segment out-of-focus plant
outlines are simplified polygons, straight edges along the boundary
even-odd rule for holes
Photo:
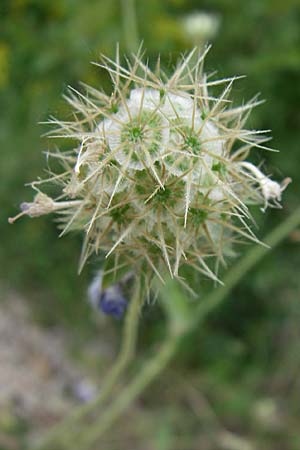
[[[70,419],[54,436],[57,445],[69,446],[76,435],[76,424],[106,401],[134,354],[140,310],[145,298],[161,288],[169,275],[190,289],[180,272],[185,265],[218,282],[218,269],[233,252],[234,246],[242,237],[257,242],[250,225],[252,219],[247,205],[260,204],[263,210],[268,206],[280,206],[281,194],[290,180],[280,184],[264,174],[260,168],[247,160],[251,148],[265,149],[266,136],[260,131],[245,130],[244,125],[250,111],[258,103],[255,99],[243,106],[233,107],[227,98],[234,79],[210,80],[203,71],[204,54],[191,64],[193,53],[181,60],[171,76],[166,76],[159,63],[153,72],[138,54],[126,67],[120,64],[120,57],[118,52],[116,62],[104,57],[100,66],[108,71],[113,83],[111,96],[85,85],[85,94],[72,90],[68,100],[73,108],[75,120],[66,121],[52,120],[56,127],[52,135],[74,140],[74,145],[70,150],[51,154],[64,167],[61,173],[51,173],[46,183],[55,182],[59,189],[54,197],[39,190],[45,181],[31,184],[38,192],[33,202],[22,203],[20,215],[34,217],[55,211],[59,216],[63,234],[72,229],[85,232],[85,239],[81,261],[81,267],[92,254],[104,252],[106,257],[96,299],[103,311],[119,318],[126,309],[126,301],[117,284],[125,276],[134,279],[124,325],[124,335],[120,356],[105,380],[100,397],[93,403],[74,413]],[[78,433],[78,449],[87,448],[108,429],[136,396],[159,374],[174,355],[181,340],[204,316],[224,299],[227,292],[266,252],[265,248],[259,247],[250,252],[225,278],[225,287],[216,289],[198,306],[187,299],[173,283],[167,283],[161,294],[161,303],[166,313],[168,328],[166,342],[116,400],[107,407],[96,424]],[[265,241],[270,245],[275,245],[300,222],[298,210]],[[225,84],[223,92],[215,97],[210,93],[211,88]],[[53,435],[45,446],[53,444]],[[137,39],[128,37],[127,41],[133,43]]]
[[[1,42],[0,43],[0,90],[4,88],[6,85],[8,80],[9,70],[9,47],[5,44]]]
[[[196,65],[190,66],[193,53],[181,60],[170,78],[158,67],[152,72],[137,54],[127,68],[120,65],[118,52],[115,62],[104,57],[101,66],[108,70],[113,84],[111,96],[85,85],[85,95],[72,89],[68,98],[75,119],[69,121],[49,120],[55,127],[50,136],[73,140],[76,144],[68,151],[49,154],[61,163],[63,170],[59,173],[50,173],[49,179],[33,182],[32,187],[38,191],[33,202],[21,204],[21,212],[11,222],[23,215],[34,217],[54,212],[58,214],[62,234],[72,230],[84,232],[85,236],[79,270],[93,253],[105,254],[104,273],[99,292],[104,288],[100,305],[104,312],[120,318],[125,309],[124,299],[119,290],[111,286],[128,274],[133,273],[134,287],[125,322],[124,347],[104,386],[101,398],[108,396],[132,356],[136,342],[139,313],[146,295],[151,296],[154,279],[164,284],[167,273],[189,288],[181,273],[182,266],[188,266],[215,281],[220,264],[224,264],[227,255],[232,255],[233,245],[242,239],[258,242],[250,227],[251,216],[247,204],[262,204],[264,211],[267,206],[280,206],[281,194],[290,180],[284,180],[281,185],[267,177],[258,167],[246,160],[252,148],[269,149],[263,145],[267,139],[264,132],[247,130],[244,126],[250,111],[258,102],[253,100],[242,106],[232,107],[228,97],[234,78],[210,81],[203,71],[203,63],[206,52],[199,56]],[[178,339],[191,328],[193,321],[193,307],[175,291],[164,297],[171,336],[140,382],[146,386],[156,373],[160,372],[176,349]],[[119,404],[106,413],[102,426],[97,428],[97,436],[109,426],[116,413],[122,409]],[[41,186],[48,183],[57,185],[57,193],[54,198],[41,191]],[[211,88],[222,85],[226,86],[219,96],[211,95]],[[133,394],[125,394],[125,405]]]
[[[181,20],[181,24],[184,35],[187,40],[191,42],[193,46],[203,47],[206,43],[214,38],[218,32],[220,24],[220,18],[215,14],[199,11],[194,12],[184,16]]]

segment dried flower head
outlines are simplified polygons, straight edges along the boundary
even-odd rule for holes
[[[111,77],[113,87],[111,95],[85,85],[85,94],[71,88],[67,99],[73,110],[72,121],[49,120],[56,128],[49,133],[51,137],[73,139],[74,146],[70,151],[51,154],[62,163],[63,171],[59,175],[53,174],[46,180],[32,184],[38,193],[32,203],[22,204],[19,216],[26,214],[33,217],[51,212],[58,213],[62,234],[72,230],[81,230],[85,235],[80,265],[80,269],[92,254],[104,253],[110,262],[110,270],[132,270],[150,280],[155,273],[162,281],[165,271],[180,279],[180,268],[185,264],[217,281],[218,266],[231,251],[232,243],[247,239],[258,242],[250,227],[251,217],[247,205],[280,206],[281,193],[288,183],[277,184],[246,159],[251,149],[268,149],[263,144],[269,139],[262,131],[246,130],[245,123],[249,113],[259,102],[255,99],[242,106],[234,107],[228,99],[235,78],[212,80],[203,72],[203,63],[208,48],[191,67],[191,60],[195,60],[194,52],[181,60],[171,76],[167,77],[160,67],[159,60],[155,70],[151,71],[138,55],[124,67],[119,62],[119,56],[113,61],[103,56],[99,66],[106,69]],[[56,200],[39,191],[42,183],[58,183],[60,191]],[[211,94],[211,88],[224,85],[221,95],[216,97]]]

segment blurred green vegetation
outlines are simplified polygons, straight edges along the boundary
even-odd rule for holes
[[[91,330],[91,313],[84,300],[87,284],[96,266],[90,263],[79,278],[76,274],[81,242],[81,236],[67,236],[60,240],[55,225],[48,217],[35,220],[24,219],[11,226],[7,225],[7,217],[15,214],[21,202],[32,199],[32,191],[23,185],[42,175],[46,157],[41,154],[51,143],[39,136],[46,131],[45,125],[37,125],[51,114],[62,116],[69,113],[61,97],[68,84],[77,87],[80,80],[95,86],[110,89],[106,74],[89,63],[97,60],[100,52],[113,57],[117,41],[125,52],[119,0],[0,0],[0,141],[2,156],[0,168],[1,238],[0,264],[2,281],[31,297],[37,319],[49,326],[62,321],[70,326],[74,333]],[[211,405],[221,422],[233,430],[255,438],[259,449],[296,450],[300,448],[299,426],[300,416],[300,392],[298,379],[300,363],[300,297],[299,256],[300,230],[293,233],[288,240],[253,271],[203,327],[186,340],[176,363],[176,375],[169,374],[178,394],[181,390],[183,377],[209,396]],[[180,25],[182,16],[197,9],[219,14],[220,28],[207,59],[207,71],[217,70],[220,77],[246,73],[247,78],[236,82],[234,97],[237,103],[250,98],[260,91],[267,101],[253,112],[249,122],[253,128],[272,129],[274,148],[280,149],[280,153],[265,152],[253,154],[254,161],[265,161],[275,178],[292,177],[293,183],[284,195],[283,211],[270,210],[264,215],[257,215],[260,237],[287,216],[299,203],[300,135],[300,0],[190,0],[139,0],[137,4],[138,30],[151,63],[159,52],[165,67],[171,68],[179,54],[191,47]],[[145,349],[149,342],[159,341],[162,332],[159,312],[154,309],[145,313],[143,327],[147,329],[143,344]],[[251,415],[258,402],[271,399],[279,410],[275,418],[279,425],[272,427]],[[167,407],[161,411],[165,426],[157,438],[155,448],[165,450],[172,448],[171,430],[176,427]],[[186,429],[190,430],[191,443],[180,450],[196,449],[191,438],[197,427],[187,412],[179,394],[175,420],[186,420]],[[168,392],[163,396],[175,404],[177,399]],[[209,282],[202,282],[203,293],[212,287]],[[149,401],[153,408],[157,407],[154,394]],[[208,449],[223,448],[206,443]],[[160,399],[162,394],[157,386],[155,391]]]

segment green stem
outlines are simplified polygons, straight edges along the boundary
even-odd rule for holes
[[[175,355],[178,344],[180,341],[180,336],[175,336],[171,333],[166,339],[159,351],[145,365],[141,370],[141,371],[103,414],[100,421],[87,428],[82,440],[81,443],[77,444],[77,450],[87,450],[97,441],[126,410],[129,406],[164,369]]]
[[[268,234],[263,241],[268,247],[257,245],[250,249],[244,257],[239,260],[223,279],[224,285],[221,287],[212,291],[199,305],[194,317],[194,321],[192,326],[198,326],[203,319],[222,302],[248,271],[252,269],[263,257],[273,249],[297,227],[300,225],[300,208],[298,208],[284,221]]]
[[[123,22],[123,29],[125,39],[126,47],[129,52],[133,52],[137,51],[138,47],[138,38],[137,21],[135,4],[135,0],[121,0],[121,10]]]
[[[79,450],[86,450],[107,431],[130,405],[144,390],[164,369],[173,358],[182,339],[188,333],[197,325],[202,322],[207,315],[222,303],[222,302],[247,272],[251,269],[268,253],[269,249],[262,246],[255,246],[245,255],[227,275],[224,279],[224,286],[213,291],[204,301],[200,303],[193,316],[189,325],[184,320],[184,327],[177,327],[169,323],[169,333],[164,343],[161,348],[150,361],[146,363],[139,373],[112,404],[103,412],[96,424],[87,427],[80,445],[75,447]],[[300,225],[300,208],[298,208],[282,223],[277,227],[265,238],[264,242],[272,248],[276,246],[294,229]],[[114,384],[123,371],[122,367],[126,366],[128,362],[127,358],[123,359],[122,352],[116,365],[117,369],[112,369],[113,377],[112,382],[108,383],[110,393]],[[181,293],[177,290],[177,302],[183,301],[188,302]],[[173,320],[169,308],[167,304],[166,311],[169,322]],[[98,404],[97,401],[87,407],[91,411],[95,410]],[[125,335],[130,332],[129,327],[130,323],[128,311],[128,318]],[[132,353],[126,349],[125,354]],[[174,330],[178,330],[178,334],[174,334]],[[79,418],[86,415],[79,414]],[[132,334],[136,336],[136,332]],[[123,361],[122,365],[119,361]]]
[[[82,443],[78,446],[78,450],[87,450],[105,433],[130,405],[144,390],[165,368],[175,355],[181,340],[213,310],[220,305],[229,293],[248,271],[252,268],[267,254],[270,249],[262,246],[257,245],[246,254],[227,275],[224,280],[224,287],[214,290],[199,306],[190,322],[190,327],[186,326],[179,328],[170,323],[169,334],[160,350],[155,355],[141,370],[141,371],[102,415],[101,420],[86,429]],[[300,224],[300,207],[269,234],[264,241],[269,246],[273,248],[277,245],[296,227]],[[169,321],[172,321],[168,304],[166,311]],[[172,330],[180,330],[176,336]],[[180,302],[180,293],[176,301]],[[187,302],[183,295],[181,300]]]
[[[129,304],[125,319],[121,347],[117,359],[103,381],[101,391],[98,397],[94,400],[83,406],[78,408],[64,421],[62,425],[50,431],[49,436],[43,440],[42,447],[44,449],[58,441],[66,447],[70,441],[74,439],[74,433],[80,432],[78,425],[90,414],[97,409],[107,400],[134,356],[136,347],[139,318],[142,300],[141,283],[139,279],[136,278],[133,297]]]

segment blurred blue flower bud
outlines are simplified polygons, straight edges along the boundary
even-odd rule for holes
[[[127,306],[127,302],[123,295],[119,285],[114,285],[102,291],[100,297],[99,306],[102,312],[108,315],[110,315],[117,319],[121,319],[125,311]]]
[[[85,403],[92,401],[96,397],[97,393],[97,389],[96,385],[91,382],[91,381],[87,379],[83,379],[78,381],[73,385],[73,392],[75,396],[80,402]]]
[[[102,280],[103,272],[100,270],[90,285],[88,290],[88,294],[90,302],[94,308],[101,310],[104,314],[109,315],[117,319],[121,319],[126,309],[127,305],[127,301],[124,296],[121,289],[119,284],[115,284],[105,289],[102,289]]]
[[[27,211],[30,207],[30,203],[26,202],[22,202],[20,205],[20,210],[23,212]]]

